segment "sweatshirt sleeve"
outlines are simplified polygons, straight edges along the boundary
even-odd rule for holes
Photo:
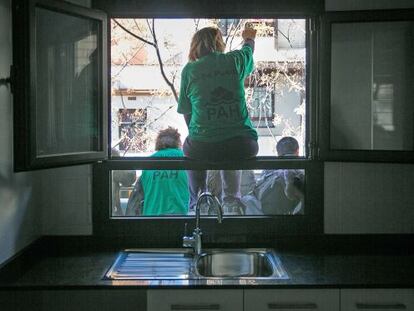
[[[248,43],[245,43],[241,49],[232,51],[227,54],[234,58],[236,66],[237,71],[242,79],[246,78],[252,72],[254,68],[253,57],[253,49],[252,44]]]
[[[191,113],[192,109],[191,108],[191,103],[187,93],[188,79],[187,70],[187,66],[185,66],[182,71],[181,75],[180,90],[179,95],[177,112],[181,114],[187,114]]]

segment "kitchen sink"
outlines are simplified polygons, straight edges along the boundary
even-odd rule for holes
[[[281,264],[279,259],[275,255],[272,250],[264,249],[235,249],[231,250],[215,249],[207,250],[196,258],[195,269],[196,273],[201,277],[214,278],[279,278],[287,278],[287,275]]]
[[[191,250],[187,249],[132,249],[121,252],[114,263],[106,274],[105,278],[119,280],[142,280],[185,279],[189,279],[190,278],[193,256]]]
[[[106,274],[104,279],[117,280],[221,280],[231,280],[246,279],[265,280],[288,279],[288,275],[283,268],[280,261],[272,249],[256,249],[252,248],[242,249],[220,249],[206,249],[199,255],[194,254],[191,249],[130,249],[122,251]]]

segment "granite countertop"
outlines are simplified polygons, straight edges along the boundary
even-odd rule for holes
[[[68,287],[89,287],[96,288],[101,287],[116,288],[128,286],[144,288],[157,286],[178,287],[255,287],[254,282],[238,285],[230,285],[200,282],[196,280],[191,280],[184,283],[179,283],[169,280],[158,280],[120,281],[102,280],[105,274],[118,255],[121,249],[101,250],[97,247],[90,249],[67,249],[58,248],[51,251],[47,243],[43,240],[37,247],[26,252],[4,267],[0,274],[0,289],[15,288],[32,288],[46,289]],[[414,254],[410,252],[397,254],[382,253],[358,254],[327,252],[320,251],[316,253],[300,250],[279,250],[275,248],[276,252],[280,259],[290,278],[286,280],[281,280],[256,287],[325,287],[340,288],[363,287],[391,288],[414,287]]]

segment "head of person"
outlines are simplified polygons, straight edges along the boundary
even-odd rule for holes
[[[299,146],[298,142],[295,138],[288,136],[281,138],[277,143],[276,148],[278,156],[298,156],[299,154]]]
[[[180,134],[177,129],[170,127],[167,128],[163,130],[160,130],[157,136],[155,146],[155,150],[157,151],[170,148],[177,149],[181,148],[182,144],[180,137]]]
[[[212,52],[224,52],[225,48],[225,44],[223,40],[222,35],[219,29],[214,27],[206,27],[197,31],[193,36],[191,42],[189,56],[189,61],[195,61],[200,58],[207,55]]]

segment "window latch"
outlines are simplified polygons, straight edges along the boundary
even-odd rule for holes
[[[13,66],[10,66],[10,76],[6,78],[0,78],[0,86],[5,85],[5,86],[10,85],[10,89],[12,94],[13,92],[13,81],[14,75]]]

